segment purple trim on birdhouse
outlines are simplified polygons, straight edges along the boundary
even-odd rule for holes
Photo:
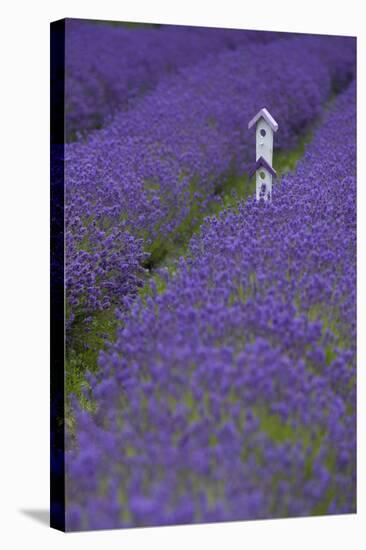
[[[278,124],[266,108],[262,108],[251,120],[248,125],[248,129],[249,129],[255,124],[256,124],[259,119],[263,117],[275,133],[278,129]]]
[[[262,156],[261,156],[252,167],[249,171],[249,177],[252,177],[256,171],[262,167],[266,169],[273,177],[277,176],[276,172]]]

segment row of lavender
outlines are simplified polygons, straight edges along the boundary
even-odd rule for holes
[[[153,290],[146,304],[137,299],[119,331],[116,343],[100,359],[100,375],[89,379],[97,409],[93,415],[77,408],[77,444],[67,457],[67,529],[81,529],[351,512],[355,510],[355,398],[355,255],[356,251],[355,176],[355,88],[353,84],[336,102],[295,173],[284,177],[275,187],[272,205],[257,204],[253,199],[206,221],[199,235],[191,241],[191,258],[181,261],[176,276],[166,275],[166,289],[160,294]]]
[[[67,19],[66,24],[66,133],[68,142],[78,134],[101,126],[117,109],[128,104],[156,85],[163,75],[173,72],[184,66],[192,65],[201,59],[225,49],[235,49],[248,43],[264,43],[286,35],[280,33],[177,26],[141,27],[133,29],[120,26],[112,26],[102,22],[97,22]]]
[[[297,137],[319,115],[322,105],[335,86],[342,86],[354,73],[354,40],[346,38],[304,36],[226,52],[215,58],[209,58],[169,79],[165,79],[133,109],[119,114],[109,126],[90,135],[87,143],[73,143],[66,146],[66,225],[68,324],[93,312],[117,305],[135,295],[144,275],[141,266],[150,254],[159,253],[196,223],[196,213],[204,212],[215,193],[229,175],[243,173],[252,157],[253,137],[247,130],[247,122],[264,104],[281,123],[281,130],[276,137],[278,147],[287,148],[295,144]]]

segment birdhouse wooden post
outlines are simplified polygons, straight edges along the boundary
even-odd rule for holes
[[[272,201],[272,178],[276,177],[276,173],[272,166],[273,158],[273,135],[278,129],[278,124],[265,107],[255,115],[248,125],[248,130],[256,124],[256,162],[250,173],[251,177],[256,172],[256,200]]]

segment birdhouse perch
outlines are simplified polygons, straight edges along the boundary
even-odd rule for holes
[[[271,201],[272,195],[272,178],[276,176],[276,173],[272,166],[273,158],[273,135],[278,129],[278,124],[266,108],[262,108],[251,120],[248,125],[248,130],[256,124],[256,162],[250,174],[251,176],[256,172],[256,197],[257,201],[262,199],[265,201]]]

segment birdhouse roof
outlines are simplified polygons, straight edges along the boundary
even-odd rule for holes
[[[262,108],[251,120],[248,125],[248,129],[250,129],[260,118],[264,118],[266,121],[275,133],[278,129],[278,124],[266,108]]]
[[[255,172],[260,168],[262,167],[268,171],[274,177],[278,176],[277,175],[276,171],[274,170],[272,166],[270,166],[268,162],[261,156],[252,167],[249,172],[249,176],[252,177]]]

